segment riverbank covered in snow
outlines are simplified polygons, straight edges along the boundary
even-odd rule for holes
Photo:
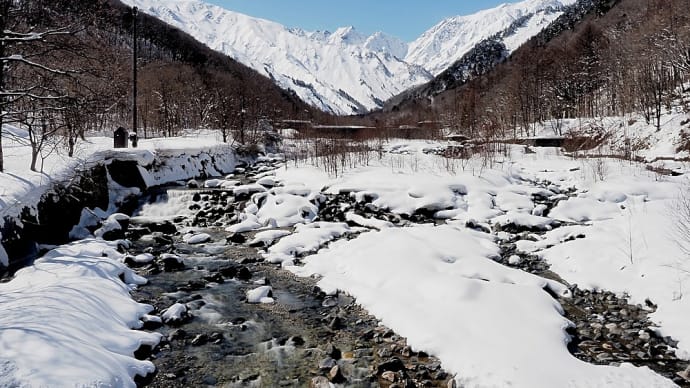
[[[448,143],[396,140],[385,144],[380,156],[334,177],[309,164],[288,162],[277,168],[258,172],[253,183],[240,182],[215,168],[217,179],[204,182],[208,189],[226,191],[223,197],[234,211],[211,223],[229,234],[227,243],[258,246],[263,259],[301,276],[319,278],[319,287],[328,294],[346,292],[384,324],[406,338],[413,349],[435,355],[463,386],[577,387],[608,386],[660,387],[675,386],[671,376],[663,377],[646,366],[669,355],[650,354],[600,360],[600,366],[574,358],[568,342],[588,338],[569,321],[559,299],[580,297],[571,290],[605,290],[651,314],[652,326],[632,327],[644,321],[600,315],[600,335],[602,346],[615,346],[606,336],[616,331],[630,333],[641,346],[652,336],[667,337],[674,361],[690,358],[690,299],[683,292],[690,283],[690,264],[683,252],[683,237],[672,232],[682,215],[673,211],[688,188],[685,176],[667,176],[649,170],[643,165],[615,159],[572,159],[556,149],[536,149],[528,154],[522,146],[509,146],[506,154],[468,160],[447,159],[428,150],[444,148]],[[151,309],[133,302],[127,293],[144,281],[126,268],[116,246],[96,238],[55,249],[2,286],[0,309],[14,313],[3,315],[3,326],[14,328],[0,333],[2,383],[48,385],[58,381],[89,385],[101,380],[133,385],[133,375],[151,373],[152,363],[134,360],[133,353],[138,346],[155,344],[156,336],[135,330]],[[184,139],[151,141],[151,148],[117,156],[114,150],[96,150],[84,160],[118,159],[137,162],[146,186],[202,175],[193,167],[214,163],[189,150],[217,149],[213,140],[202,146]],[[79,375],[76,368],[47,366],[62,354],[66,363],[76,356],[83,362],[114,365],[110,368],[91,368],[92,374]],[[554,275],[547,277],[521,269],[520,261],[541,260]],[[16,181],[12,199],[25,203],[32,190]],[[56,358],[25,352],[17,345],[27,340]],[[191,229],[181,239],[201,244],[202,233]],[[70,328],[68,341],[55,329],[56,317]],[[33,315],[17,309],[29,300],[36,301]],[[263,295],[258,301],[281,304],[282,299]],[[227,152],[227,168],[234,167],[235,156]],[[687,167],[679,161],[675,167],[685,174]],[[73,307],[75,298],[90,301]],[[106,333],[121,333],[118,342]]]
[[[138,195],[145,188],[201,176],[216,176],[233,170],[239,158],[229,146],[219,143],[212,135],[198,137],[142,140],[138,149],[113,149],[110,138],[89,138],[81,147],[76,158],[68,158],[55,154],[48,156],[42,173],[29,172],[29,149],[14,138],[5,139],[5,173],[0,173],[0,213],[2,221],[0,238],[9,248],[0,245],[0,268],[11,266],[13,258],[11,246],[20,240],[22,246],[36,246],[25,251],[35,253],[46,239],[62,237],[41,233],[40,225],[23,225],[29,214],[47,225],[56,224],[67,232],[79,223],[81,229],[71,231],[70,236],[87,238],[74,243],[54,247],[45,244],[39,248],[48,251],[31,265],[18,270],[9,281],[0,286],[0,386],[102,386],[135,387],[135,382],[156,371],[151,360],[138,360],[134,355],[143,347],[153,348],[159,343],[160,335],[139,330],[152,307],[134,302],[129,294],[139,286],[146,283],[146,279],[136,274],[124,264],[123,241],[110,242],[95,238],[85,227],[93,229],[120,205],[126,197]],[[84,190],[105,192],[105,198],[94,199],[103,207],[86,208],[93,198],[79,197]],[[99,186],[96,191],[81,187],[72,194],[69,184],[80,185],[86,176],[91,184]],[[95,179],[99,172],[104,166],[106,175]],[[47,214],[63,214],[52,219]],[[60,192],[70,197],[61,199]]]

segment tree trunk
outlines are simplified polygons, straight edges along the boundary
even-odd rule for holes
[[[36,172],[37,172],[36,165],[39,153],[39,148],[32,145],[31,156],[31,163],[30,170]]]
[[[4,172],[4,159],[2,141],[2,135],[3,117],[1,113],[0,115],[0,172]]]
[[[4,122],[3,112],[5,109],[5,95],[4,97],[5,89],[5,68],[4,64],[0,62],[0,172],[4,172],[4,159],[2,141],[2,129]],[[8,15],[11,2],[7,0],[0,0],[0,33],[6,30],[8,19]],[[0,40],[0,57],[5,57],[6,49],[4,40]]]

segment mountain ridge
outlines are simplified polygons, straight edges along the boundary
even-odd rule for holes
[[[384,107],[384,102],[402,93],[430,82],[484,40],[500,32],[520,18],[526,18],[526,28],[516,30],[512,35],[503,38],[510,53],[558,17],[560,9],[577,0],[530,0],[502,5],[470,15],[446,18],[410,44],[382,32],[366,36],[352,26],[342,27],[333,32],[325,31],[307,31],[297,28],[289,28],[275,22],[242,14],[196,0],[177,0],[162,2],[154,0],[124,0],[126,4],[139,7],[143,11],[183,30],[211,48],[223,53],[269,77],[283,89],[292,90],[304,101],[324,111],[340,115],[359,114]]]

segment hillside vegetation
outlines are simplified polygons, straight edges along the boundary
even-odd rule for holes
[[[387,112],[376,117],[389,122],[415,122],[423,120],[437,120],[472,137],[509,137],[533,135],[539,124],[552,120],[609,116],[622,116],[634,112],[641,113],[647,122],[660,128],[662,114],[671,109],[672,101],[677,101],[688,78],[690,67],[690,15],[686,12],[687,2],[682,0],[582,0],[576,5],[587,12],[566,13],[548,28],[524,45],[497,67],[467,82],[458,82],[441,91],[420,93],[390,105]],[[556,124],[555,134],[561,134]]]

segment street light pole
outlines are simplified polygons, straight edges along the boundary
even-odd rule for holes
[[[132,116],[132,127],[133,133],[131,138],[132,142],[132,147],[136,148],[138,140],[137,127],[137,118],[138,114],[137,109],[137,58],[138,54],[137,33],[137,19],[138,9],[136,6],[132,8],[133,24],[133,60],[132,64],[133,80],[133,85]]]

